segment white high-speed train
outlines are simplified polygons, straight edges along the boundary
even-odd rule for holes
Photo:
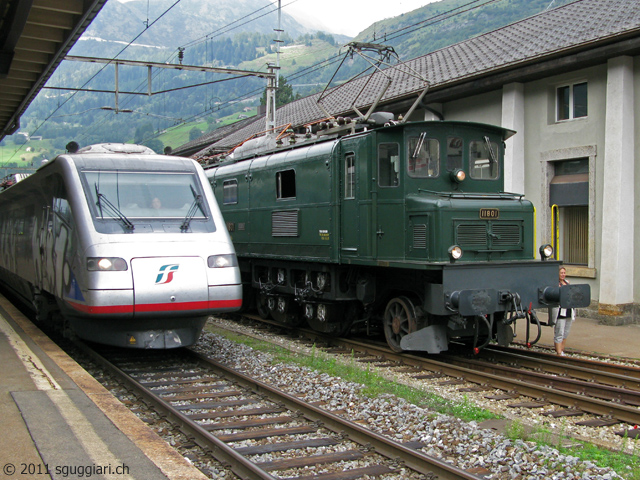
[[[133,348],[171,348],[195,344],[210,313],[236,311],[242,306],[242,287],[235,251],[209,183],[201,167],[191,159],[156,154],[144,146],[119,144],[101,144],[83,148],[72,154],[63,154],[39,168],[35,173],[0,193],[0,281],[35,311],[37,321],[66,322],[79,338],[100,343]]]

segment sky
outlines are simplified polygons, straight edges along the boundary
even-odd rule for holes
[[[344,34],[353,37],[375,22],[387,18],[391,18],[416,9],[433,2],[437,0],[290,0],[281,0],[282,10],[292,16],[301,23],[311,28],[319,28],[330,33]],[[277,0],[271,0],[277,4]]]
[[[321,30],[330,33],[342,34],[353,37],[377,21],[398,16],[439,0],[280,0],[284,12],[292,16],[299,22],[309,28]],[[278,0],[269,0],[277,6]],[[132,0],[118,0],[124,3]]]

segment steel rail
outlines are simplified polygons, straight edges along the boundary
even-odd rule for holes
[[[334,338],[308,329],[297,329],[296,331],[302,333],[310,338],[327,344],[365,353],[394,361],[404,365],[418,367],[433,372],[478,384],[511,392],[574,409],[578,409],[584,412],[612,418],[634,425],[640,424],[640,409],[614,402],[609,402],[596,398],[590,398],[581,393],[575,393],[557,390],[551,384],[539,385],[503,375],[487,373],[437,360],[418,356],[407,353],[394,353],[385,346],[379,346],[354,340]]]
[[[265,395],[270,401],[279,403],[292,410],[301,412],[304,417],[313,422],[319,422],[327,429],[340,434],[362,445],[371,445],[375,452],[394,461],[399,460],[409,468],[426,475],[435,475],[439,478],[447,480],[480,480],[478,476],[457,468],[447,463],[385,437],[328,411],[305,402],[298,398],[195,352],[187,349],[184,353],[194,357],[201,363],[223,373],[227,380],[242,385],[256,393]],[[143,384],[132,378],[124,371],[96,352],[81,344],[84,351],[119,378],[131,385],[157,408],[163,411],[175,423],[179,424],[182,431],[192,436],[200,445],[211,449],[212,454],[216,459],[229,465],[234,472],[242,478],[271,480],[275,478],[247,459],[149,390]]]
[[[528,382],[600,399],[625,403],[629,405],[640,406],[640,391],[589,381],[574,379],[575,370],[565,367],[564,374],[556,374],[537,367],[538,371],[527,370],[510,366],[500,365],[479,359],[462,358],[445,355],[440,357],[449,363],[497,375],[505,375],[522,381]],[[526,362],[526,358],[522,361],[528,363],[527,368],[536,368],[534,363]]]
[[[119,379],[131,386],[157,409],[163,412],[172,423],[177,424],[182,432],[193,437],[197,444],[211,451],[212,456],[222,463],[228,465],[234,473],[243,479],[270,480],[277,480],[276,478],[263,470],[230,447],[193,421],[186,415],[164,401],[139,382],[97,352],[82,343],[78,342],[75,344],[85,353]]]
[[[547,368],[561,369],[564,365],[577,372],[584,371],[592,374],[594,376],[582,378],[586,380],[600,381],[607,383],[607,375],[611,375],[610,380],[610,384],[620,386],[626,386],[629,388],[640,388],[640,369],[639,367],[586,359],[568,355],[564,356],[536,351],[537,350],[527,350],[508,347],[502,347],[495,345],[490,345],[480,354],[494,356],[497,358],[503,358],[510,357],[514,355],[538,360]],[[581,373],[576,373],[577,377]]]
[[[342,433],[362,445],[369,444],[373,446],[375,451],[391,459],[399,459],[410,468],[426,475],[434,474],[443,479],[479,479],[480,477],[466,472],[438,459],[408,447],[333,413],[308,403],[296,397],[217,362],[194,352],[203,361],[212,365],[217,369],[224,371],[227,376],[233,376],[238,383],[244,384],[248,387],[266,393],[270,398],[283,403],[287,407],[302,412],[304,416],[314,421],[322,422],[323,426],[337,433]]]

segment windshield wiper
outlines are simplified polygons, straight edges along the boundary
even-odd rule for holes
[[[413,159],[417,158],[421,149],[423,144],[426,137],[426,132],[421,132],[420,136],[419,137],[418,142],[414,151],[411,158]]]
[[[491,146],[491,144],[490,140],[488,136],[484,136],[484,140],[486,145],[489,152],[490,158],[493,163],[497,164],[498,162],[496,157]]]
[[[104,194],[100,193],[97,184],[94,184],[97,200],[96,204],[98,207],[100,212],[100,216],[104,219],[103,209],[109,215],[116,217],[122,222],[125,228],[132,231],[135,227],[133,223],[111,202],[107,198]]]
[[[186,230],[189,228],[191,220],[193,219],[198,209],[200,209],[204,215],[204,212],[201,207],[202,195],[196,193],[194,186],[190,185],[191,190],[194,197],[194,200],[189,209],[181,225],[181,230]]]

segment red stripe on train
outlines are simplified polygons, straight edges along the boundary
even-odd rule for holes
[[[167,303],[128,305],[102,306],[94,306],[81,304],[72,302],[68,302],[70,306],[79,311],[88,314],[124,314],[138,312],[143,312],[147,313],[152,312],[181,311],[216,309],[239,308],[242,304],[242,299],[233,299],[231,300],[221,300],[197,302]]]

